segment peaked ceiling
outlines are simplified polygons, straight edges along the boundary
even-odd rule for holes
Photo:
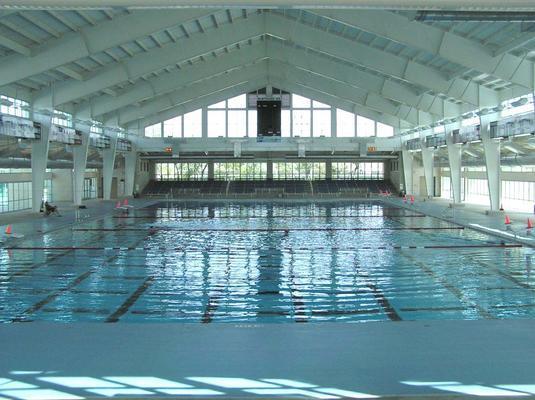
[[[94,119],[131,128],[140,127],[269,84],[334,105],[400,128],[428,124],[482,107],[493,106],[506,99],[533,92],[535,81],[535,23],[525,22],[487,21],[419,21],[415,11],[403,11],[340,9],[215,9],[205,8],[149,9],[106,8],[92,9],[0,10],[0,92],[32,102],[35,108],[54,108],[73,113],[80,119]]]

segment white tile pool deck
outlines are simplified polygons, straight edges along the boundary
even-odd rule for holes
[[[445,396],[474,394],[492,397],[512,396],[525,397],[535,393],[535,320],[479,320],[475,321],[427,321],[350,324],[203,325],[197,324],[58,324],[38,322],[0,325],[0,398],[16,399],[83,398],[117,394],[156,397],[168,396],[183,397],[341,398],[381,396]],[[14,232],[31,236],[77,223],[75,211],[64,209],[63,217],[37,218],[21,214],[13,224]],[[467,206],[456,211],[457,222],[476,223],[485,228],[504,230],[503,215],[486,216],[481,210]],[[413,208],[431,215],[447,217],[447,203],[439,201],[417,202]],[[116,202],[91,202],[83,218],[101,218],[111,213]],[[522,230],[528,214],[511,214],[514,230]],[[146,201],[130,201],[134,206],[146,205]],[[5,226],[10,217],[3,216],[0,221]],[[402,203],[401,199],[390,199],[395,204]]]

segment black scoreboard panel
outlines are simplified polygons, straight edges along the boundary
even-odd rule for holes
[[[281,137],[281,100],[257,100],[257,129],[258,127],[257,136],[260,137]]]

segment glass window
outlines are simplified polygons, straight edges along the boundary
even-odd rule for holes
[[[317,162],[275,162],[273,165],[273,178],[279,180],[311,180],[326,179],[326,170],[325,163]]]
[[[356,119],[357,123],[357,136],[362,137],[368,137],[375,136],[375,121],[359,115],[358,114]]]
[[[31,182],[26,181],[24,182],[18,182],[0,183],[0,212],[8,212],[28,209],[32,207],[32,191]],[[48,178],[44,183],[43,201],[53,201],[52,190],[52,182]]]
[[[394,135],[394,129],[392,126],[377,122],[377,136],[380,137],[390,137]]]
[[[3,95],[0,95],[0,113],[5,114],[16,116],[24,118],[29,118],[29,103],[18,99]]]
[[[291,111],[289,110],[281,110],[281,136],[284,137],[290,137],[291,135]]]
[[[534,99],[533,94],[528,94],[530,95],[514,98],[509,100],[502,103],[505,108],[502,110],[501,115],[504,118],[512,116],[517,115],[528,113],[532,113],[535,111],[533,103]],[[517,106],[512,106],[514,102]],[[522,99],[528,99],[523,101]],[[525,101],[524,105],[522,103]]]
[[[384,180],[384,162],[334,162],[332,165],[332,178],[339,180]]]
[[[293,136],[309,137],[311,133],[311,110],[294,110],[292,118],[293,118]]]
[[[223,163],[214,163],[214,179],[217,180],[231,181],[238,180],[263,180],[267,179],[267,163],[263,162],[223,162]]]
[[[51,122],[53,124],[67,127],[71,128],[73,127],[72,114],[56,110],[54,110],[54,115]]]
[[[213,138],[218,137],[226,137],[226,111],[222,110],[209,110],[208,113],[208,136]]]
[[[502,198],[502,202],[505,208],[507,209],[524,212],[533,212],[535,205],[535,182],[529,181],[511,181],[505,180],[501,182]]]
[[[292,94],[292,108],[311,108],[311,100],[305,97],[300,96],[295,94]]]
[[[159,181],[170,181],[174,180],[193,181],[208,180],[208,167],[207,163],[155,163],[155,179]]]
[[[226,101],[221,101],[221,102],[208,106],[208,108],[222,109],[226,108]]]
[[[145,131],[144,129],[145,135],[147,137],[161,137],[162,135],[162,130],[161,132],[162,127],[161,123],[159,123],[145,127]]]
[[[474,117],[463,119],[462,120],[461,124],[463,127],[470,126],[475,126],[480,124],[480,120],[479,116],[474,116]]]
[[[257,111],[255,110],[248,110],[248,136],[251,137],[257,137]]]
[[[246,107],[246,94],[243,94],[227,100],[227,106],[229,109],[236,108],[241,109],[245,109]]]
[[[326,108],[330,109],[331,108],[330,105],[323,103],[322,103],[318,101],[313,101],[312,103],[312,107],[318,109],[324,109]]]
[[[331,136],[331,113],[330,109],[328,110],[313,110],[313,136],[318,137],[322,136],[329,137]]]
[[[453,197],[453,193],[451,185],[451,180],[449,176],[442,176],[441,179],[441,197],[447,199],[452,199]]]
[[[90,178],[84,178],[83,197],[83,199],[96,199],[97,197],[98,190],[97,189],[97,179],[94,177]]]
[[[337,122],[336,126],[337,132],[337,137],[355,137],[355,114],[339,109],[337,109],[336,112]]]
[[[203,110],[199,109],[188,113],[183,116],[184,120],[184,124],[183,131],[184,137],[202,137],[202,111]]]
[[[164,121],[163,126],[164,133],[164,137],[181,137],[182,135],[182,118],[181,116],[177,116],[177,117]]]
[[[247,114],[247,110],[228,110],[228,137],[243,137],[247,136],[247,120],[246,122]]]

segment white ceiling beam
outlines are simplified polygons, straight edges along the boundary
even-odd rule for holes
[[[187,113],[201,108],[205,106],[219,102],[266,86],[266,76],[262,76],[244,83],[243,82],[233,86],[226,87],[222,89],[208,93],[202,96],[197,96],[193,99],[182,104],[178,105],[156,114],[133,122],[124,127],[128,129],[138,129],[142,130],[145,126],[149,126]]]
[[[171,92],[181,87],[196,81],[202,80],[229,70],[235,69],[254,62],[261,58],[265,57],[265,48],[263,43],[259,42],[258,43],[241,49],[201,63],[196,63],[191,66],[155,77],[145,81],[140,81],[130,89],[115,97],[109,96],[99,96],[81,105],[79,114],[84,115],[88,118],[97,118],[102,115],[108,113],[113,112],[123,107],[167,93]]]
[[[535,11],[535,7],[532,0],[491,0],[472,0],[468,3],[464,0],[415,0],[300,0],[299,4],[303,7],[332,8],[401,9],[414,10],[443,10],[447,11],[458,10],[481,11]],[[250,0],[246,2],[240,0],[153,0],[149,3],[145,0],[96,0],[0,0],[0,7],[34,8],[39,7],[60,7],[74,9],[103,8],[103,4],[107,7],[151,8],[168,7],[204,7],[245,8],[288,8],[288,0]]]
[[[133,121],[147,117],[158,113],[164,110],[194,99],[198,96],[208,95],[211,92],[221,90],[227,87],[234,86],[240,83],[255,80],[261,76],[267,76],[267,61],[261,61],[259,63],[239,69],[234,70],[182,88],[176,91],[149,100],[138,107],[130,107],[123,109],[116,113],[118,120],[121,125],[127,125]]]
[[[510,52],[526,45],[531,42],[535,40],[535,32],[529,32],[521,36],[494,50],[493,55],[497,57],[505,53]]]
[[[310,26],[301,23],[297,29],[290,23],[288,19],[280,15],[272,14],[266,20],[266,28],[268,33],[316,50],[327,53],[365,67],[406,81],[424,87],[437,93],[441,93],[451,98],[462,101],[477,107],[496,105],[499,101],[498,93],[473,82],[460,79],[449,80],[436,69],[417,63],[406,58],[394,55]]]
[[[402,113],[399,105],[378,95],[353,87],[341,82],[303,70],[294,67],[274,60],[269,60],[269,70],[270,76],[281,77],[287,81],[313,88],[328,94],[336,95],[338,98],[345,99],[355,104],[401,120],[414,125],[419,123],[419,121],[411,118],[412,114],[406,115]],[[434,118],[430,117],[431,121]]]
[[[461,36],[415,20],[411,20],[402,15],[387,11],[367,10],[325,10],[310,10],[318,15],[329,18],[404,45],[424,51],[435,56],[439,56],[449,61],[474,70],[479,71],[527,88],[533,88],[533,80],[531,76],[533,65],[531,61],[509,54],[501,56],[494,56],[488,48],[472,40]]]
[[[323,92],[314,88],[299,84],[281,77],[270,76],[269,81],[272,85],[283,90],[313,99],[343,110],[349,112],[386,124],[393,126],[397,129],[408,129],[414,126],[399,119],[388,115],[382,114],[376,111],[363,107],[348,100],[339,98],[337,96]]]
[[[57,68],[56,69],[56,70],[76,80],[82,81],[84,79],[84,75],[73,70],[73,69],[66,66],[61,66]]]
[[[155,48],[148,52],[139,54],[122,62],[103,69],[83,82],[68,82],[57,84],[52,88],[46,89],[37,93],[35,97],[35,105],[43,107],[57,106],[87,96],[123,82],[137,79],[142,76],[161,69],[167,66],[176,64],[227,46],[253,37],[262,35],[264,32],[262,15],[257,15],[231,25],[226,25],[216,30],[212,31],[210,35],[204,34],[193,35],[188,39],[179,41],[160,48]]]
[[[267,55],[271,58],[314,72],[343,81],[350,85],[367,90],[375,94],[398,102],[421,111],[431,114],[436,118],[441,118],[458,116],[469,109],[463,111],[462,106],[449,102],[448,106],[443,105],[446,101],[430,94],[418,94],[411,88],[398,82],[349,66],[347,64],[335,62],[328,58],[320,56],[315,53],[307,52],[302,49],[284,46],[281,42],[274,40],[266,42]]]
[[[4,36],[0,36],[0,45],[10,49],[23,56],[27,57],[31,56],[31,52],[30,48],[20,44],[15,41]]]
[[[60,38],[49,41],[33,49],[33,54],[29,60],[26,56],[15,55],[4,57],[0,62],[0,68],[2,72],[0,76],[0,86],[20,80],[77,60],[164,29],[181,24],[208,14],[210,10],[202,9],[195,10],[171,10],[159,11],[149,10],[139,11],[91,26],[84,27],[78,32],[70,33]]]

